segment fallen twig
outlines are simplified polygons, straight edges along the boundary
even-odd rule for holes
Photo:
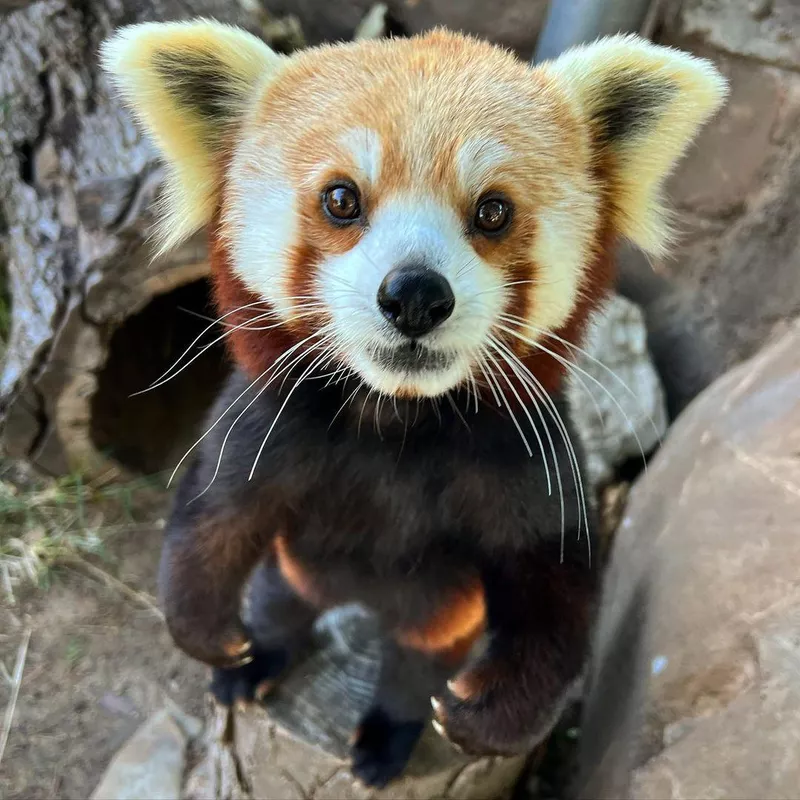
[[[129,599],[144,607],[159,619],[164,620],[163,612],[158,607],[154,601],[148,594],[134,589],[105,571],[97,567],[88,561],[77,555],[73,555],[64,561],[78,566],[110,587],[116,590]]]
[[[18,650],[12,680],[11,696],[4,715],[2,731],[0,733],[0,761],[1,763],[9,737],[19,693],[30,639],[32,632],[30,628],[25,631],[22,642]]]

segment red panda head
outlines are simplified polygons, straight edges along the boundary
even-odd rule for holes
[[[612,287],[612,246],[621,235],[652,253],[662,251],[668,234],[660,201],[661,183],[702,122],[718,107],[725,93],[724,81],[708,62],[629,36],[612,37],[569,51],[555,61],[532,68],[498,47],[440,30],[415,38],[349,43],[310,49],[285,58],[245,32],[210,22],[135,25],[120,32],[103,47],[105,64],[171,167],[160,230],[162,247],[170,247],[209,222],[218,311],[243,326],[229,336],[235,358],[251,375],[265,372],[279,355],[300,344],[359,375],[368,386],[391,396],[435,396],[500,369],[527,368],[547,389],[553,389],[589,316]],[[268,308],[264,323],[252,325],[253,308]]]

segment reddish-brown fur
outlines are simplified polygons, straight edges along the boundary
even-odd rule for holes
[[[452,594],[444,605],[434,610],[426,623],[415,629],[401,630],[396,633],[397,640],[402,644],[413,649],[420,650],[445,660],[457,663],[461,661],[484,630],[486,622],[486,605],[484,588],[478,579]]]

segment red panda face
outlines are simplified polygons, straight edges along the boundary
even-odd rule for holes
[[[607,288],[583,286],[601,223],[599,191],[578,121],[546,78],[532,79],[527,68],[501,50],[439,34],[422,40],[316,51],[288,66],[247,119],[224,181],[221,230],[230,248],[233,269],[252,292],[269,303],[289,326],[324,328],[339,361],[356,371],[368,385],[387,394],[437,396],[469,379],[493,356],[492,333],[504,319],[535,340],[539,330],[557,330],[569,319],[581,290],[603,291]]]
[[[106,47],[106,62],[174,167],[163,231],[167,245],[184,237],[200,219],[216,218],[212,233],[222,314],[243,300],[264,303],[277,318],[283,343],[308,339],[334,364],[351,369],[369,386],[388,395],[435,396],[515,362],[535,372],[536,357],[567,342],[577,344],[587,317],[611,288],[610,250],[617,235],[627,236],[650,251],[659,251],[665,238],[658,196],[660,183],[698,125],[722,100],[723,82],[706,62],[629,37],[614,37],[533,69],[497,47],[441,31],[412,39],[356,43],[307,50],[289,58],[279,57],[247,34],[207,23],[133,27]],[[264,369],[275,354],[264,346],[264,363],[248,363],[251,371]]]

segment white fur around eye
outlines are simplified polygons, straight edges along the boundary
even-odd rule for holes
[[[459,183],[467,196],[476,197],[502,165],[512,162],[514,154],[502,143],[486,137],[475,137],[465,141],[459,149],[456,158],[456,167]]]
[[[356,173],[353,177],[361,184],[375,185],[379,181],[381,167],[382,151],[380,136],[376,131],[368,128],[354,128],[345,132],[340,138],[340,142],[349,152],[353,160]]]

